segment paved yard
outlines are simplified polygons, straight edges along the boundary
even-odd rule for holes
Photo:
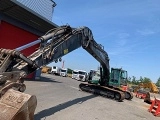
[[[154,116],[146,110],[149,108],[149,105],[145,104],[142,99],[135,98],[134,97],[132,101],[117,102],[110,99],[105,98],[98,96],[92,95],[92,94],[80,91],[79,90],[78,86],[80,82],[66,77],[61,77],[48,74],[43,74],[41,78],[41,80],[29,81],[25,81],[27,88],[28,89],[24,92],[26,93],[33,94],[37,96],[38,104],[35,113],[35,120],[156,120],[160,119],[160,118]]]

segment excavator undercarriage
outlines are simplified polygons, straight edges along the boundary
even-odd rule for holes
[[[120,102],[124,100],[125,99],[125,95],[124,92],[111,88],[103,86],[98,85],[90,84],[81,83],[79,86],[80,90],[91,93],[99,95],[105,97],[113,99]]]
[[[129,91],[124,91],[118,88],[111,86],[102,86],[98,85],[81,83],[79,86],[80,90],[91,93],[99,95],[104,97],[113,99],[120,102],[124,100],[124,99],[131,100],[133,98],[133,94]]]

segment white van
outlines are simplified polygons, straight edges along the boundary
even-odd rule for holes
[[[67,73],[68,69],[62,68],[61,67],[60,76],[65,77],[67,77]]]
[[[72,73],[72,79],[76,79],[78,72],[78,70],[73,70]]]
[[[51,73],[55,75],[60,75],[61,68],[56,66],[53,66],[51,69]]]
[[[82,81],[86,81],[87,79],[87,72],[82,70],[78,70],[78,73],[75,79],[78,80]]]

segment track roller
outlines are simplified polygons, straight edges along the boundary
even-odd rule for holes
[[[130,100],[133,98],[133,93],[130,92],[130,91],[126,91],[124,92],[125,94],[125,99]]]
[[[120,102],[121,100],[122,102],[125,98],[125,93],[121,91],[117,90],[107,87],[98,85],[90,84],[81,83],[79,86],[79,88],[83,91],[95,94],[108,98],[113,99]]]

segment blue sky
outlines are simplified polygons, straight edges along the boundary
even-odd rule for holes
[[[128,71],[129,76],[135,76],[138,80],[140,76],[150,78],[155,83],[160,76],[160,54],[159,56],[160,48],[160,0],[99,0],[95,2],[88,0],[71,0],[67,1],[63,0],[54,0],[57,4],[54,10],[53,18],[53,22],[58,25],[64,25],[68,24],[72,27],[76,27],[87,26],[92,30],[94,38],[98,43],[103,45],[105,50],[108,54],[110,59],[110,67],[121,67]],[[73,69],[82,69],[88,71],[91,69],[97,69],[99,63],[88,53],[82,48],[80,48],[66,55],[62,58],[65,62],[65,67]],[[56,65],[60,67],[62,66],[62,62],[57,63],[51,63],[50,66]]]

